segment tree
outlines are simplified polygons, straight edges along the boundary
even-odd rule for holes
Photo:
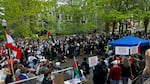
[[[30,36],[33,32],[34,34],[34,28],[38,27],[37,26],[36,24],[38,16],[36,15],[40,14],[41,10],[44,9],[45,3],[46,3],[45,1],[35,0],[24,0],[26,1],[18,0],[2,0],[2,7],[6,8],[5,9],[5,17],[8,23],[9,27],[9,29],[14,31],[17,36]]]
[[[57,7],[57,11],[56,9],[58,16],[59,14],[62,19],[63,17],[63,20],[59,26],[62,27],[57,29],[60,29],[59,33],[71,34],[75,34],[79,33],[80,34],[85,33],[92,32],[91,29],[95,28],[95,26],[93,22],[91,21],[89,17],[90,17],[90,15],[87,11],[86,7],[90,5],[84,4],[87,2],[83,0],[78,0],[74,1],[72,0],[68,0],[67,4],[65,5],[59,5],[61,6]]]

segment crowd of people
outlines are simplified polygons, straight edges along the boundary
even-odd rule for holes
[[[114,55],[111,56],[107,58],[101,59],[100,63],[96,66],[95,66],[93,70],[94,70],[93,72],[94,76],[93,77],[94,84],[99,84],[100,81],[101,83],[102,84],[120,84],[118,83],[122,82],[122,84],[129,84],[128,81],[129,83],[128,79],[133,80],[141,74],[145,66],[145,62],[143,57],[141,56],[138,57],[134,55],[122,57]],[[134,84],[133,82],[132,84]]]
[[[126,83],[127,78],[132,76],[128,74],[132,73],[135,78],[139,74],[135,73],[140,71],[139,63],[140,61],[136,59],[142,59],[142,57],[140,58],[136,58],[133,56],[131,56],[130,63],[128,63],[127,58],[122,58],[122,61],[121,60],[119,64],[113,61],[117,58],[121,59],[119,56],[115,56],[114,53],[113,48],[108,48],[107,43],[110,41],[129,35],[130,34],[127,33],[123,34],[119,34],[115,35],[107,34],[97,34],[79,35],[59,36],[55,36],[54,38],[54,42],[53,42],[46,40],[39,40],[41,39],[35,40],[29,40],[25,39],[15,38],[16,46],[21,49],[21,54],[22,54],[20,59],[16,59],[12,53],[10,49],[8,49],[5,45],[6,41],[2,40],[0,43],[0,51],[1,49],[0,58],[0,67],[1,77],[0,75],[1,80],[4,80],[6,84],[10,82],[21,80],[33,77],[44,73],[46,77],[50,78],[49,74],[51,71],[58,70],[62,69],[60,63],[64,63],[67,62],[66,58],[73,58],[73,56],[88,55],[86,56],[91,55],[95,52],[96,52],[96,54],[104,56],[103,61],[101,61],[98,65],[93,68],[93,74],[94,74],[93,78],[94,84],[98,84],[100,82],[104,84],[106,83],[108,79],[112,79],[113,84],[116,84],[122,75],[123,84],[128,84]],[[89,67],[83,67],[83,65],[88,66],[88,62],[87,64],[85,58],[84,61],[80,66],[80,67],[83,71],[84,75],[87,77],[89,73]],[[150,37],[147,35],[141,34],[143,33],[138,33],[133,35],[138,36],[147,39]],[[108,77],[108,72],[110,73]],[[15,76],[15,80],[14,78],[13,76]],[[47,83],[42,83],[45,84]]]

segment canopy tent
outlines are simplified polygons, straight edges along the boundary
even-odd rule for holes
[[[145,46],[149,45],[149,40],[142,39],[137,37],[131,36],[125,36],[125,37],[115,40],[112,41],[108,43],[108,45],[115,46],[130,46],[128,47],[133,46],[137,46],[139,44],[141,46]]]

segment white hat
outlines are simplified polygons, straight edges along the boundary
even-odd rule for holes
[[[111,62],[113,63],[111,64],[117,65],[118,64],[117,60],[115,60]]]
[[[56,62],[55,64],[56,66],[60,66],[61,63],[60,62]]]
[[[47,61],[43,56],[40,60],[40,62],[44,62]]]
[[[77,42],[77,46],[80,46],[79,42],[78,44]]]

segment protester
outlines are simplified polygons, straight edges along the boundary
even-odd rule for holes
[[[115,59],[112,63],[113,65],[114,66],[110,68],[110,72],[109,73],[111,81],[111,84],[119,84],[119,81],[121,77],[121,72],[122,74],[121,70],[122,71],[120,66],[119,66],[117,61]]]
[[[17,77],[21,80],[23,80],[28,78],[27,73],[27,68],[23,67],[21,68],[21,72],[19,76]]]
[[[87,62],[86,58],[83,58],[83,62],[81,64],[81,68],[83,71],[84,76],[87,78],[90,73],[90,68],[88,63]]]
[[[131,73],[135,79],[139,74],[139,70],[140,72],[139,68],[140,70],[138,60],[135,58],[131,60],[131,70],[132,72]]]
[[[72,58],[73,56],[77,56],[81,55],[90,56],[96,53],[101,56],[104,56],[105,51],[104,46],[108,46],[107,45],[108,42],[118,38],[122,37],[126,35],[125,33],[121,34],[117,34],[115,35],[107,34],[97,34],[93,35],[89,34],[85,35],[75,35],[59,36],[57,37],[56,35],[54,43],[53,43],[47,40],[40,40],[42,39],[36,40],[30,40],[17,38],[15,39],[16,43],[16,47],[17,46],[20,48],[22,56],[21,58],[16,60],[16,59],[14,56],[13,59],[15,58],[13,66],[16,79],[17,78],[21,75],[21,74],[25,76],[25,79],[30,77],[29,76],[31,73],[33,76],[33,72],[31,72],[27,71],[23,72],[22,68],[30,68],[35,70],[35,76],[38,75],[43,74],[45,70],[50,69],[54,71],[54,70],[58,70],[62,69],[60,64],[59,67],[55,64],[56,62],[63,63],[68,60],[66,59],[68,58]],[[0,45],[0,47],[3,49],[0,49],[1,52],[0,53],[2,60],[0,60],[0,64],[3,71],[4,67],[9,65],[7,61],[13,53],[10,53],[6,46],[5,45],[6,41],[2,41],[0,42],[4,45]],[[97,65],[95,69],[96,71],[105,72],[105,70],[100,70],[99,68],[106,69],[107,67],[111,69],[112,65],[113,66],[115,65],[110,63],[114,60],[115,60],[115,55],[114,50],[112,47],[107,49],[107,54],[105,62],[108,65],[104,67],[102,63],[102,66],[101,66]],[[135,76],[138,76],[138,74],[134,74],[135,70],[137,70],[138,69],[134,69],[134,64],[132,61],[131,69],[133,66],[133,70],[132,71]],[[84,67],[83,69],[82,67],[84,75],[88,75],[89,74],[89,70],[88,69],[84,71]],[[6,79],[6,74],[0,74],[4,80]],[[93,76],[94,82],[96,78],[99,81],[96,77],[96,75],[94,71],[94,78]],[[10,72],[12,72],[12,67],[10,67]],[[107,72],[106,70],[106,73],[100,73],[102,74],[106,74]],[[140,60],[139,62],[141,64],[142,64]],[[83,62],[83,66],[84,64],[86,62]],[[143,68],[142,69],[140,68],[139,70],[142,70]],[[139,64],[138,66],[135,68],[138,68]],[[104,79],[105,81],[108,79]],[[135,36],[137,36],[136,33]],[[86,66],[88,66],[87,63]]]
[[[44,73],[44,78],[41,84],[53,84],[53,81],[51,79],[51,72],[49,71]]]
[[[93,80],[94,84],[100,84],[98,83],[105,84],[106,83],[108,70],[105,66],[105,64],[104,66],[100,60],[100,64],[99,62],[94,68],[93,73]]]
[[[122,60],[122,64],[120,65],[121,67],[122,72],[121,70],[122,73],[121,77],[122,75],[122,83],[124,84],[128,84],[128,81],[131,76],[131,70],[129,62],[127,58],[125,56]]]

